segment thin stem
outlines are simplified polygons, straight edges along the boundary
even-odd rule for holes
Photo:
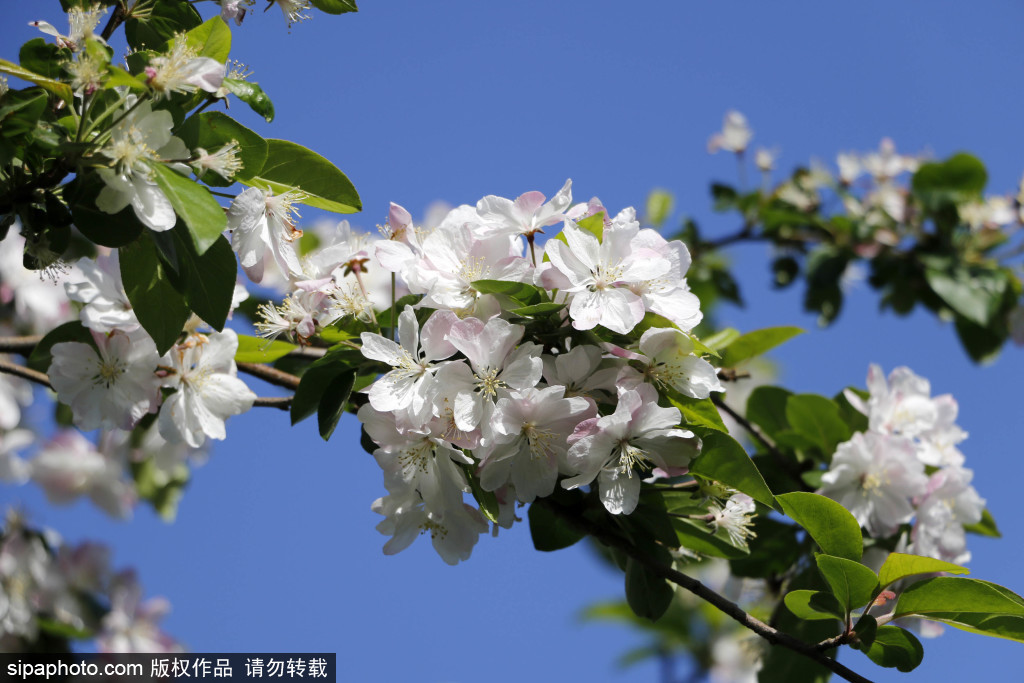
[[[537,261],[535,251],[535,236],[532,232],[527,235],[527,239],[529,246],[533,265],[536,269]]]
[[[396,274],[392,271],[391,278],[391,337],[393,341],[397,341],[397,324],[395,307],[396,303]]]
[[[47,375],[43,373],[4,360],[0,360],[0,373],[4,373],[14,375],[31,381],[52,389],[53,388]]]
[[[118,3],[110,17],[107,23],[102,31],[101,35],[104,40],[109,40],[113,33],[123,21],[125,16],[123,3]]]
[[[810,659],[825,667],[845,680],[855,683],[871,683],[870,679],[865,678],[817,650],[815,645],[805,642],[772,627],[747,613],[735,603],[707,587],[696,579],[652,559],[624,539],[607,533],[602,526],[589,520],[579,511],[558,503],[550,498],[543,498],[533,503],[545,505],[582,531],[594,537],[605,545],[617,548],[636,561],[648,568],[652,573],[685,589],[712,605],[773,645],[782,646]]]
[[[264,380],[271,384],[294,390],[298,388],[300,380],[299,377],[272,367],[256,363],[237,363],[238,370],[259,378]]]
[[[237,195],[217,191],[207,188],[208,192],[213,195],[231,199],[236,199]]]
[[[16,353],[27,356],[43,338],[42,334],[32,336],[0,337],[0,352],[9,353]]]
[[[373,323],[379,330],[380,326],[375,313],[374,308],[362,279],[360,271],[357,267],[352,270],[360,290],[364,298],[368,303]]]
[[[290,407],[294,396],[288,396],[286,397],[260,397],[255,400],[253,404],[254,407],[272,407],[287,411]]]

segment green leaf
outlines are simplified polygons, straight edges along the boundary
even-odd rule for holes
[[[178,277],[174,280],[190,309],[206,323],[218,331],[222,331],[231,308],[236,280],[237,262],[230,244],[222,235],[201,255],[196,250],[193,241],[183,223],[179,221],[172,231],[154,234],[154,239],[162,242],[168,239],[172,240],[178,268]]]
[[[30,40],[21,46],[19,53],[19,63],[25,69],[51,79],[59,80],[66,77],[63,64],[69,61],[72,54],[68,48],[60,48],[56,45],[47,41],[41,36]]]
[[[902,592],[895,607],[894,618],[913,615],[935,618],[948,619],[950,614],[993,616],[1003,615],[1007,616],[1024,617],[1024,599],[1005,588],[989,582],[962,577],[933,577],[916,582]]]
[[[396,327],[398,318],[405,309],[406,306],[413,306],[421,300],[422,295],[416,294],[409,294],[402,297],[395,302],[394,309],[394,316],[391,308],[377,314],[377,321],[381,329],[391,329]]]
[[[654,574],[646,567],[630,557],[627,561],[625,581],[627,602],[637,616],[656,621],[665,613],[671,603],[674,596],[674,591],[664,579]]]
[[[599,241],[603,239],[604,220],[605,216],[604,212],[600,212],[577,221],[576,225],[580,228],[589,232],[595,236]]]
[[[110,88],[123,86],[135,92],[142,92],[146,91],[150,88],[143,80],[123,69],[114,65],[107,65],[107,71],[108,77],[105,83],[106,87]]]
[[[892,552],[887,558],[879,571],[879,582],[882,587],[888,586],[902,579],[912,575],[943,572],[958,574],[968,574],[969,570],[965,567],[928,557]]]
[[[254,112],[263,117],[269,124],[274,118],[274,110],[273,103],[258,84],[240,79],[226,78],[222,82],[223,87],[247,104]]]
[[[361,201],[354,187],[345,174],[325,158],[302,146],[285,140],[269,139],[267,159],[258,176],[240,179],[244,184],[271,190],[278,194],[293,190],[300,190],[306,197],[302,202],[310,206],[338,213],[353,213],[362,210]]]
[[[318,409],[318,426],[321,437],[326,441],[330,438],[344,410],[350,396],[355,379],[355,372],[344,372],[333,379],[324,391]]]
[[[982,518],[979,523],[963,525],[964,531],[966,532],[988,537],[1001,538],[1001,534],[998,529],[995,521],[989,510],[985,509],[982,514]]]
[[[285,356],[300,347],[293,344],[277,340],[268,340],[247,335],[238,335],[239,344],[235,357],[235,362],[262,363],[270,363]]]
[[[884,625],[877,628],[873,642],[865,653],[872,661],[880,666],[897,669],[902,672],[909,672],[916,668],[921,662],[924,654],[922,645],[914,635],[905,629],[896,626]]]
[[[758,330],[745,334],[730,343],[722,355],[722,367],[729,367],[734,366],[740,362],[762,354],[775,347],[804,332],[801,328],[793,327],[773,327]]]
[[[799,618],[807,620],[842,620],[846,617],[843,609],[832,594],[823,591],[803,590],[795,590],[785,594],[784,603],[788,610]]]
[[[105,185],[98,175],[93,172],[78,177],[66,186],[65,190],[70,206],[75,226],[88,239],[98,245],[114,248],[122,247],[138,239],[145,227],[138,219],[133,209],[129,206],[114,214],[110,214],[97,209],[96,198]]]
[[[792,428],[820,448],[822,453],[828,458],[834,453],[837,445],[850,439],[851,433],[846,423],[839,414],[839,407],[834,401],[821,396],[810,394],[801,394],[788,397],[785,412],[787,421]]]
[[[543,302],[538,304],[512,309],[509,312],[514,315],[526,317],[535,317],[548,315],[564,308],[567,305],[563,303]]]
[[[326,354],[312,363],[303,374],[293,399],[290,412],[292,426],[317,412],[322,398],[334,380],[339,376],[358,367],[366,360],[359,351],[345,346],[335,346],[328,350]]]
[[[221,112],[204,112],[186,119],[176,132],[190,149],[202,148],[210,153],[216,152],[223,146],[232,142],[237,142],[237,155],[242,164],[241,170],[236,174],[235,179],[248,178],[258,174],[266,161],[268,145],[262,137]],[[207,172],[201,178],[205,184],[216,187],[227,187],[234,183],[234,179],[225,179],[215,173]]]
[[[772,508],[776,507],[776,500],[759,471],[740,444],[727,434],[715,432],[704,437],[701,453],[690,465],[690,473],[712,479],[747,494],[757,501]]]
[[[195,52],[197,57],[206,57],[211,58],[218,62],[223,63],[227,61],[230,53],[232,35],[230,29],[224,20],[219,16],[215,16],[184,34],[185,43]]]
[[[60,98],[69,106],[74,106],[74,96],[69,85],[26,69],[7,60],[0,59],[0,73],[10,75],[35,84]]]
[[[704,521],[685,518],[672,518],[671,523],[675,531],[679,545],[707,556],[728,559],[742,559],[750,556],[749,549],[738,547],[730,542],[728,535],[722,528],[715,534]]]
[[[160,51],[176,34],[188,31],[202,24],[202,20],[198,12],[185,0],[161,0],[147,5],[148,12],[132,13],[125,23],[125,35],[129,45],[135,50],[150,49]]]
[[[655,189],[650,192],[646,200],[645,217],[647,222],[658,228],[664,224],[673,210],[674,198],[671,192],[663,189]]]
[[[857,561],[862,557],[863,541],[859,523],[847,509],[837,502],[818,494],[805,492],[793,492],[776,496],[785,514],[806,530],[825,554]]]
[[[76,320],[62,324],[49,332],[36,344],[28,358],[26,363],[29,368],[46,374],[52,362],[51,348],[55,344],[65,342],[76,342],[85,343],[96,348],[96,344],[89,330]]]
[[[793,394],[789,391],[780,387],[768,386],[762,386],[754,389],[748,398],[746,409],[746,418],[763,429],[771,437],[790,428],[786,415],[786,407],[788,400]]]
[[[556,551],[574,545],[586,535],[567,522],[564,517],[555,513],[545,501],[536,501],[529,506],[528,515],[531,538],[536,550],[544,552]]]
[[[938,270],[928,268],[925,272],[925,277],[932,290],[954,311],[974,323],[986,328],[1001,308],[1009,283],[1009,277],[1006,271],[999,269],[977,268],[960,268],[953,270]]]
[[[329,14],[339,14],[351,12],[357,12],[358,10],[355,0],[311,0],[313,6]]]
[[[954,321],[955,330],[959,339],[973,361],[984,364],[994,361],[999,355],[1008,334],[1005,324],[997,320],[990,326],[980,326],[968,320],[961,316],[957,315]]]
[[[714,210],[718,212],[725,212],[736,208],[739,196],[737,192],[733,187],[720,183],[712,183],[711,188],[711,194],[714,201]]]
[[[740,332],[734,328],[729,327],[718,331],[712,335],[705,337],[702,342],[707,346],[723,352],[729,345],[741,337]]]
[[[671,392],[669,399],[671,404],[681,411],[683,422],[689,425],[706,427],[723,433],[728,431],[716,407],[711,399],[696,399],[682,395],[677,392]]]
[[[878,576],[869,568],[855,561],[841,557],[824,554],[818,554],[815,559],[820,572],[838,601],[847,611],[865,606],[873,600],[879,588]]]
[[[4,100],[4,104],[0,109],[0,137],[11,138],[25,135],[35,130],[46,109],[49,97],[39,89],[31,89],[24,91],[9,91]]]
[[[190,315],[190,310],[183,297],[174,286],[165,265],[161,260],[156,245],[146,232],[136,241],[122,248],[119,253],[120,270],[126,294],[142,326],[153,339],[161,356],[176,343]]]
[[[190,473],[187,465],[179,464],[170,475],[163,469],[157,467],[154,459],[150,458],[144,461],[131,463],[131,469],[138,496],[149,503],[164,521],[170,522],[175,519],[178,506],[190,477]],[[137,431],[131,436],[136,437]]]
[[[914,194],[921,198],[927,207],[934,210],[946,202],[958,203],[981,197],[987,182],[987,172],[983,163],[971,154],[959,153],[942,162],[928,163],[921,165],[913,177],[911,184]]]
[[[203,254],[219,239],[226,228],[226,216],[224,211],[206,188],[183,176],[163,164],[153,164],[154,179],[170,202],[175,211],[188,227],[198,253]]]
[[[794,525],[782,522],[764,515],[758,515],[753,520],[751,529],[754,534],[748,541],[750,555],[744,558],[733,559],[730,563],[733,575],[738,577],[761,578],[773,580],[785,575],[802,559],[803,555],[797,535],[803,533]]]
[[[470,283],[474,290],[482,294],[493,294],[504,295],[516,300],[524,302],[535,298],[539,298],[541,294],[541,290],[534,286],[526,283],[498,280],[477,280]]]

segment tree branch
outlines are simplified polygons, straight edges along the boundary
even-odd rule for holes
[[[300,378],[272,367],[256,363],[237,363],[238,370],[260,378],[271,384],[290,389],[295,390],[299,387]]]
[[[735,603],[707,587],[696,579],[652,559],[625,540],[607,533],[603,527],[590,521],[577,510],[549,498],[543,498],[532,503],[545,505],[582,531],[608,546],[617,548],[652,571],[656,575],[680,586],[713,606],[772,644],[789,649],[818,663],[844,679],[853,683],[871,683],[870,679],[865,678],[819,651],[816,645],[805,642],[772,627],[747,613]]]
[[[294,397],[292,396],[287,396],[285,397],[261,397],[257,398],[253,405],[255,407],[271,407],[286,411],[290,409],[291,403]]]
[[[53,388],[46,374],[4,360],[0,360],[0,373],[4,373],[14,375],[29,380],[42,385],[48,388]]]
[[[43,338],[42,334],[32,336],[0,337],[0,352],[7,353],[16,353],[27,356]]]

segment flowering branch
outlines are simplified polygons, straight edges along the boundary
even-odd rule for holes
[[[0,337],[0,352],[26,354],[30,353],[42,339],[44,335],[34,335],[32,336]]]
[[[772,627],[746,612],[740,606],[709,588],[696,579],[652,559],[626,540],[610,534],[602,527],[589,520],[579,511],[549,497],[536,500],[535,504],[544,505],[581,531],[593,537],[605,545],[619,549],[660,577],[678,585],[710,604],[772,644],[787,648],[822,665],[845,680],[855,683],[871,683],[870,679],[865,678],[818,650],[818,646],[807,643]]]
[[[294,390],[298,388],[300,380],[299,377],[265,365],[254,363],[237,363],[238,370],[260,378],[274,385]]]
[[[43,373],[6,361],[0,360],[0,372],[15,375],[42,385],[52,389],[53,388],[47,375]]]
[[[760,443],[782,468],[798,481],[801,481],[801,471],[779,451],[774,443],[760,428],[752,423],[716,396],[712,396],[712,401],[719,409],[724,411],[737,422]]]

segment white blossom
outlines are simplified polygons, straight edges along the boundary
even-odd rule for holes
[[[304,195],[293,190],[279,195],[250,186],[234,199],[227,213],[227,226],[232,234],[232,246],[238,255],[242,267],[248,277],[257,284],[263,281],[266,260],[268,256],[274,260],[287,278],[302,271],[295,249],[295,243],[302,235],[302,231],[296,228],[293,217],[298,215],[294,205],[304,200]]]
[[[76,430],[64,430],[51,439],[30,462],[32,480],[41,486],[52,503],[67,504],[84,495],[88,496],[96,505],[115,518],[129,518],[136,498],[133,484],[124,477],[124,463],[99,452],[93,443]]]

